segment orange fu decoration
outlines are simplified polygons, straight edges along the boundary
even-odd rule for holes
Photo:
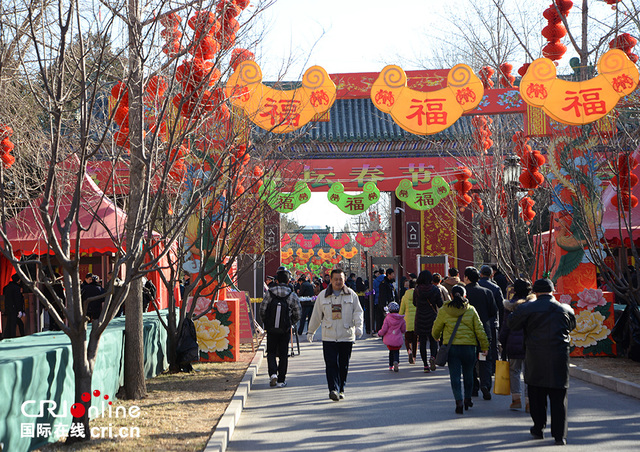
[[[356,247],[352,247],[350,251],[346,251],[344,247],[340,249],[340,255],[346,259],[351,259],[357,255],[358,254],[358,250]]]
[[[281,258],[283,259],[287,259],[293,257],[294,253],[293,249],[290,248],[281,252]]]
[[[385,67],[371,88],[371,98],[375,106],[380,110],[391,115],[396,123],[402,128],[414,134],[421,135],[428,135],[437,133],[449,127],[458,120],[463,113],[475,109],[480,102],[484,94],[483,82],[475,75],[469,66],[460,64],[453,67],[449,72],[447,78],[447,87],[439,90],[428,92],[421,92],[408,88],[406,75],[402,68],[394,65],[390,65]]]
[[[371,247],[375,245],[379,241],[381,237],[380,233],[378,231],[374,231],[371,235],[366,235],[360,231],[356,236],[356,242],[365,247]]]
[[[296,251],[297,256],[305,261],[304,263],[308,262],[315,253],[314,250],[311,249],[305,252],[302,248],[298,248]]]
[[[343,233],[340,239],[335,239],[332,233],[330,233],[325,237],[325,242],[331,247],[337,249],[343,248],[345,246],[350,242],[350,236],[345,233]]]
[[[553,62],[546,58],[536,59],[531,65],[521,81],[519,90],[522,97],[528,105],[542,108],[545,113],[553,119],[561,123],[575,125],[581,125],[591,123],[607,115],[615,106],[619,99],[633,92],[637,87],[639,80],[638,70],[635,65],[622,50],[612,49],[605,53],[600,59],[597,65],[599,75],[587,81],[575,82],[561,80],[556,77],[556,68]]]
[[[262,73],[258,64],[253,61],[243,61],[239,65],[226,84],[226,94],[234,106],[241,108],[251,121],[263,129],[276,133],[288,133],[300,128],[310,122],[316,115],[320,115],[328,111],[334,103],[336,96],[336,87],[325,70],[319,66],[314,66],[308,69],[304,74],[301,88],[283,91],[274,89],[262,84]]]
[[[302,234],[298,234],[295,239],[295,242],[301,247],[305,249],[310,249],[319,244],[320,243],[320,239],[318,235],[314,233],[311,239],[305,239],[303,235]]]
[[[332,248],[327,252],[325,253],[323,249],[319,249],[317,253],[319,257],[323,259],[324,261],[328,261],[334,257],[336,256],[336,250]]]

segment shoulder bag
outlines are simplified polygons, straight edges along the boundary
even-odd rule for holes
[[[462,318],[464,314],[463,314],[458,317],[457,322],[447,344],[442,346],[438,351],[435,360],[436,365],[441,366],[445,366],[448,361],[448,353],[451,346],[460,323]]]

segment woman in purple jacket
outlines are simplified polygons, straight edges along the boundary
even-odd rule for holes
[[[524,330],[510,330],[507,324],[506,320],[521,304],[535,299],[535,295],[531,293],[532,288],[531,283],[522,279],[517,279],[513,285],[514,294],[513,298],[504,304],[505,311],[503,324],[500,329],[499,340],[506,352],[510,368],[510,381],[512,400],[510,407],[511,410],[517,410],[522,407],[521,394],[521,375],[524,371],[525,348],[524,347]],[[529,404],[526,384],[524,385],[525,405],[525,410],[529,413]]]

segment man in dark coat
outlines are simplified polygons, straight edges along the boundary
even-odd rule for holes
[[[509,285],[509,281],[508,281],[506,276],[502,273],[496,264],[491,264],[492,274],[492,278],[495,283],[499,286],[502,292],[503,298],[507,299],[507,289]]]
[[[314,285],[307,279],[305,275],[302,275],[299,279],[300,287],[298,291],[298,296],[300,300],[301,308],[301,312],[298,330],[299,335],[303,334],[305,325],[309,320],[313,311],[314,303],[313,298],[315,294],[314,289]]]
[[[83,304],[88,302],[87,307],[86,314],[91,321],[98,319],[101,315],[104,299],[104,290],[98,283],[93,274],[89,273],[85,276],[85,281],[81,287],[81,297]]]
[[[390,303],[395,301],[399,304],[398,294],[393,285],[395,281],[395,273],[393,268],[388,268],[385,273],[384,277],[380,283],[379,290],[378,303],[376,307],[376,328],[374,331],[381,329],[384,319],[384,308]]]
[[[491,279],[492,273],[492,268],[486,265],[483,265],[480,270],[480,277],[478,284],[492,292],[498,313],[491,328],[491,335],[489,338],[492,348],[490,348],[487,358],[487,361],[491,362],[493,374],[495,371],[495,362],[498,357],[498,350],[497,331],[504,321],[504,300],[501,288]]]
[[[523,304],[509,317],[507,325],[513,330],[523,329],[525,345],[525,381],[528,386],[531,418],[534,424],[530,431],[531,435],[537,439],[543,438],[543,432],[547,422],[547,396],[550,402],[551,422],[551,433],[558,445],[565,444],[568,429],[567,420],[567,389],[569,385],[569,374],[570,332],[577,326],[573,309],[569,306],[556,301],[552,294],[554,287],[550,279],[540,279],[533,284],[533,292],[537,295],[537,300]]]
[[[22,288],[20,284],[20,280],[19,275],[15,274],[11,276],[11,281],[4,287],[3,292],[5,299],[5,314],[7,317],[6,330],[3,336],[5,338],[16,338],[16,326],[18,326],[20,330],[20,335],[24,337],[24,325],[22,318],[24,315],[24,298],[22,292]]]
[[[497,316],[497,308],[493,294],[490,290],[483,287],[478,284],[480,276],[478,270],[474,267],[466,267],[464,274],[465,287],[468,301],[476,310],[484,327],[490,343],[489,356],[496,346],[495,341],[495,335],[492,334],[492,329],[495,329],[495,325]],[[478,391],[477,386],[482,391],[484,400],[491,400],[491,392],[492,382],[491,378],[493,368],[488,356],[486,360],[478,362],[478,372],[474,371],[474,388],[473,395],[477,397]]]
[[[431,333],[439,308],[443,305],[442,293],[436,286],[432,284],[433,278],[432,274],[427,269],[420,272],[417,281],[417,285],[414,290],[412,303],[416,307],[414,329],[415,333],[418,337],[420,352],[424,367],[425,373],[436,370],[435,358],[438,350],[437,338],[434,338]],[[429,361],[427,361],[426,346],[427,341],[429,342],[431,356]]]

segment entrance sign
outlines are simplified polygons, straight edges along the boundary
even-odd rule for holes
[[[380,192],[374,182],[369,182],[365,183],[363,188],[364,190],[361,194],[355,195],[351,195],[344,193],[344,185],[339,182],[335,182],[331,187],[328,193],[328,198],[331,203],[337,206],[345,213],[353,215],[358,215],[365,212],[368,208],[379,200],[380,196]]]
[[[283,91],[274,89],[262,84],[262,73],[258,64],[253,61],[244,61],[239,65],[226,84],[226,95],[234,106],[241,108],[249,119],[263,129],[278,134],[291,132],[302,127],[311,121],[315,116],[320,116],[328,111],[334,103],[336,96],[336,86],[324,69],[319,66],[313,66],[306,71],[303,77],[301,88]]]
[[[398,125],[411,133],[419,135],[430,135],[440,132],[454,124],[463,113],[473,110],[478,106],[484,95],[484,86],[468,65],[460,64],[453,67],[449,72],[447,78],[447,87],[436,91],[424,92],[413,90],[407,86],[407,76],[400,66],[390,65],[385,67],[371,88],[371,100],[379,110],[390,114]]]
[[[597,67],[599,75],[589,80],[580,82],[574,82],[562,80],[556,77],[556,68],[553,62],[546,58],[539,58],[532,63],[520,84],[520,93],[525,102],[532,106],[541,108],[545,113],[553,119],[564,124],[581,125],[594,122],[606,116],[616,105],[621,98],[633,92],[637,87],[639,80],[639,74],[638,69],[622,50],[612,49],[605,53],[598,62]]]
[[[406,244],[407,248],[420,248],[420,223],[416,221],[407,221],[406,224],[406,232],[407,242]]]
[[[411,180],[403,179],[395,190],[396,195],[398,199],[406,203],[412,208],[419,211],[428,210],[434,207],[451,192],[449,185],[442,176],[436,176],[431,181],[431,187],[424,190],[415,190]]]

